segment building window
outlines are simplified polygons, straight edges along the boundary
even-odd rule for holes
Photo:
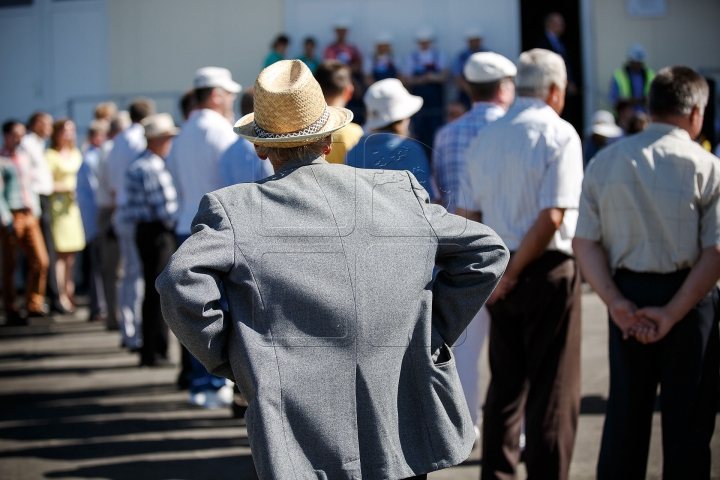
[[[25,6],[30,6],[33,4],[33,0],[0,0],[0,8],[10,7]]]

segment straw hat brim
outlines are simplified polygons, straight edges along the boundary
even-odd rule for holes
[[[279,138],[262,138],[257,135],[254,128],[254,112],[244,116],[234,125],[233,131],[238,135],[257,145],[280,148],[290,148],[305,145],[316,141],[327,136],[350,123],[353,118],[353,114],[350,110],[343,108],[328,106],[329,113],[327,122],[320,131],[313,134],[295,135]]]

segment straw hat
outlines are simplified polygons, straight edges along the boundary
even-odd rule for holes
[[[270,65],[261,72],[254,85],[254,112],[242,117],[234,126],[235,133],[255,144],[278,148],[288,148],[300,146],[315,142],[348,124],[354,116],[349,109],[327,106],[321,88],[306,65],[301,60],[283,60]]]
[[[388,78],[374,83],[367,89],[363,98],[366,108],[367,116],[364,128],[368,130],[377,129],[410,117],[419,111],[423,104],[423,98],[410,94],[399,80],[394,78]]]

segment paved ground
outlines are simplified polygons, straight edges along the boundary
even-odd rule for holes
[[[186,402],[186,394],[174,389],[175,369],[138,369],[136,356],[119,349],[119,336],[85,321],[82,313],[58,318],[55,323],[35,321],[28,327],[0,327],[0,480],[53,478],[72,479],[251,479],[250,456],[244,421],[232,419],[228,410],[207,411],[190,407]],[[584,297],[583,378],[583,404],[571,474],[572,479],[594,479],[607,391],[606,317],[604,309],[595,295],[586,293]],[[431,479],[477,480],[481,462],[477,448],[463,465],[430,475]],[[661,465],[659,417],[656,413],[647,478],[660,478]],[[713,478],[720,478],[720,420],[713,441]],[[177,361],[177,346],[174,342],[173,355]]]

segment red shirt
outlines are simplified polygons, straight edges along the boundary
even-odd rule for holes
[[[358,49],[358,48],[350,44],[341,44],[335,43],[327,47],[324,54],[324,59],[336,59],[348,65],[350,65],[362,62],[362,55]]]

